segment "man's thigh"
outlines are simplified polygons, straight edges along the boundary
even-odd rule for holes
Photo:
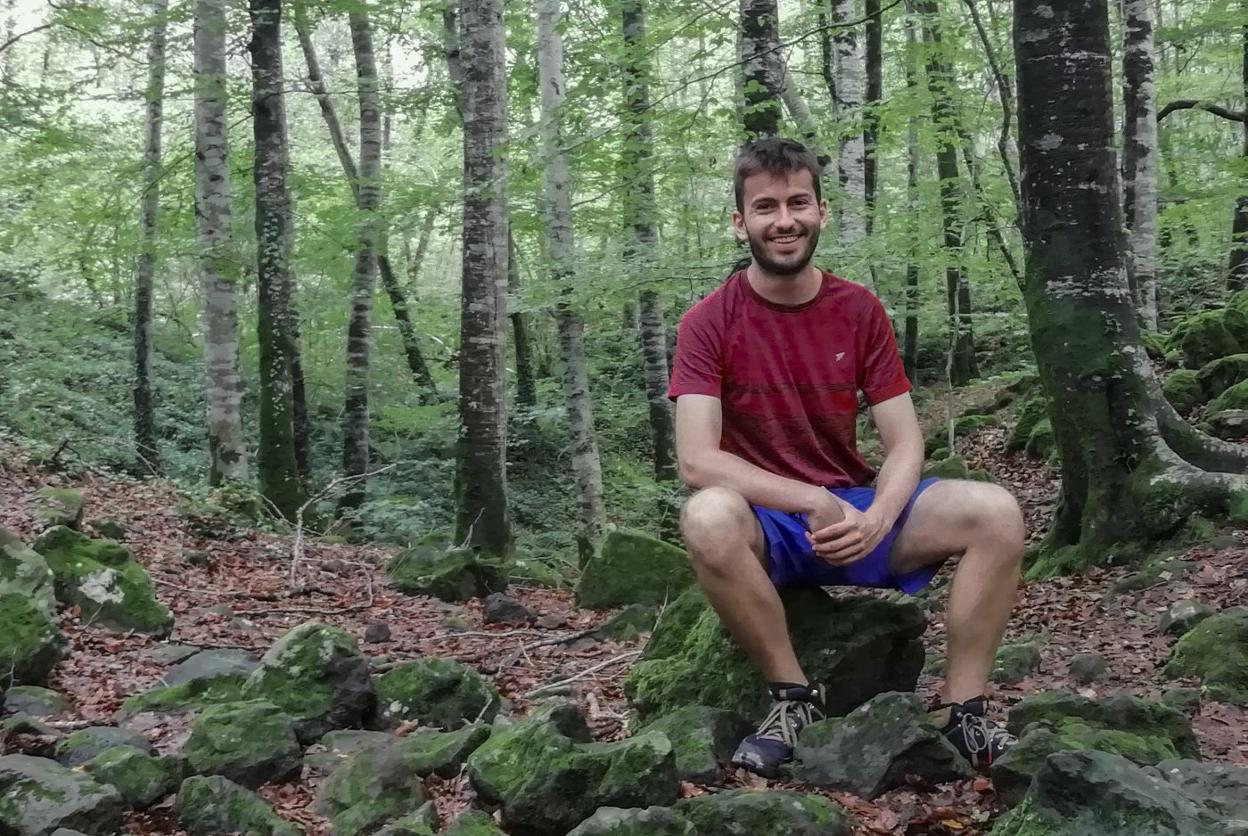
[[[940,480],[918,496],[909,516],[894,542],[889,564],[894,573],[901,574],[941,563],[951,557],[960,556],[967,548],[970,536],[975,526],[977,510],[987,504],[986,500],[991,495],[999,492],[1000,488],[990,483],[960,480]]]

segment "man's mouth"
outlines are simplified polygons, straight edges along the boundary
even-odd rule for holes
[[[770,239],[772,243],[781,244],[781,245],[794,243],[799,240],[802,236],[799,232],[794,234],[779,236],[774,236]]]

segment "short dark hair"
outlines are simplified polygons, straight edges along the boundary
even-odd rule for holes
[[[784,174],[805,170],[810,172],[817,201],[821,199],[821,168],[815,156],[802,144],[791,139],[770,137],[746,143],[740,150],[734,163],[734,192],[737,211],[743,211],[743,193],[744,181],[749,177],[759,173]]]

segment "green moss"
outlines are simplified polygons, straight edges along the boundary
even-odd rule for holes
[[[126,699],[121,708],[119,716],[123,719],[142,712],[169,713],[199,711],[209,706],[243,700],[245,677],[238,675],[228,675],[206,679],[198,679],[174,686],[159,688]]]
[[[41,521],[50,526],[67,526],[76,529],[81,523],[85,500],[82,493],[76,490],[46,486],[38,490],[37,495],[43,500],[40,505],[39,514]]]
[[[1027,440],[1024,449],[1029,457],[1039,460],[1047,460],[1056,450],[1056,441],[1054,431],[1051,422],[1048,418],[1043,418],[1035,424]]]
[[[1232,386],[1248,379],[1248,353],[1241,353],[1215,359],[1202,367],[1197,376],[1205,400],[1215,398]]]
[[[648,660],[665,658],[677,652],[683,645],[690,631],[705,611],[709,608],[709,604],[699,586],[691,586],[664,607],[660,611],[650,638],[644,649],[642,658]]]
[[[1177,411],[1183,414],[1187,414],[1205,401],[1205,394],[1197,372],[1190,369],[1179,369],[1167,376],[1162,384],[1162,390],[1165,397]]]
[[[1048,413],[1047,399],[1042,395],[1032,397],[1025,401],[1020,410],[1018,416],[1007,440],[1006,447],[1007,451],[1015,452],[1023,450],[1036,424],[1047,417]]]
[[[1207,413],[1212,414],[1233,409],[1237,410],[1248,409],[1248,379],[1234,384],[1225,390],[1208,403]]]
[[[992,481],[992,477],[986,472],[981,470],[968,468],[964,458],[960,454],[934,460],[925,467],[922,474],[923,478],[957,479],[981,481]]]
[[[783,791],[732,790],[727,792],[681,800],[675,806],[675,811],[693,823],[697,834],[749,833],[755,836],[789,836],[794,833],[819,833],[828,836],[848,836],[852,831],[852,821],[844,811],[822,796]]]
[[[261,797],[221,776],[187,778],[178,793],[174,809],[180,825],[195,836],[214,836],[219,833],[243,833],[249,836],[299,836],[301,830],[282,820]]]
[[[477,721],[492,722],[501,704],[501,698],[496,689],[474,669],[455,660],[433,657],[401,664],[383,675],[376,682],[379,716],[384,724],[395,725],[405,720],[418,720],[421,724],[450,730]]]
[[[1191,369],[1199,369],[1216,358],[1240,353],[1243,349],[1233,330],[1240,330],[1242,314],[1237,314],[1228,319],[1224,309],[1200,312],[1189,316],[1175,327],[1170,336],[1169,345],[1182,352],[1184,365]]]
[[[183,751],[192,770],[198,774],[215,774],[222,775],[241,785],[254,788],[270,781],[284,781],[299,774],[302,754],[291,719],[272,703],[260,699],[207,707],[195,721],[190,738]]]
[[[0,689],[5,689],[14,684],[45,684],[53,667],[65,654],[66,642],[53,621],[26,596],[17,594],[0,595]]]
[[[1160,361],[1164,360],[1167,350],[1167,339],[1166,335],[1151,331],[1142,330],[1140,336],[1149,358],[1155,361]]]
[[[954,420],[954,438],[961,438],[969,436],[982,428],[999,426],[1001,422],[998,416],[972,413],[962,415]],[[948,425],[943,423],[938,430],[929,435],[925,443],[925,456],[931,458],[935,451],[941,447],[947,446],[948,438]]]
[[[590,608],[607,608],[634,603],[657,605],[674,597],[695,582],[692,566],[683,549],[638,532],[620,529],[609,532],[605,537],[597,555],[586,565],[576,590],[578,605]]]
[[[478,810],[469,810],[464,813],[448,826],[444,832],[444,836],[506,836],[495,824],[493,820],[488,814]]]
[[[1199,747],[1188,717],[1167,705],[1124,694],[1102,699],[1091,699],[1066,691],[1047,691],[1032,695],[1014,707],[1009,714],[1008,727],[1014,734],[1023,734],[1027,728],[1039,724],[1069,737],[1069,742],[1082,744],[1070,748],[1095,749],[1123,755],[1139,763],[1154,763],[1170,757],[1199,758]]]
[[[1208,689],[1213,698],[1242,706],[1248,706],[1248,608],[1235,607],[1208,617],[1179,639],[1163,672],[1168,677],[1191,676],[1199,678]]]
[[[83,768],[101,782],[114,786],[130,806],[142,808],[149,806],[176,789],[182,780],[185,770],[185,763],[181,759],[155,757],[129,747],[120,746],[108,749],[86,763]]]
[[[390,582],[395,589],[409,594],[429,595],[451,602],[462,601],[504,590],[507,584],[504,564],[499,560],[479,555],[468,549],[454,549],[445,551],[429,545],[420,545],[405,550],[391,560],[385,569]]]

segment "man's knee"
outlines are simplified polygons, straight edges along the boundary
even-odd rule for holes
[[[738,559],[747,550],[752,550],[755,524],[749,503],[736,491],[722,487],[709,487],[698,491],[685,502],[681,516],[682,535],[694,561],[712,568],[722,568]]]
[[[976,537],[990,539],[1002,554],[1013,559],[1020,559],[1025,540],[1025,522],[1017,500],[1009,491],[998,485],[987,483],[978,483],[975,487],[975,496],[965,506],[968,526]]]

